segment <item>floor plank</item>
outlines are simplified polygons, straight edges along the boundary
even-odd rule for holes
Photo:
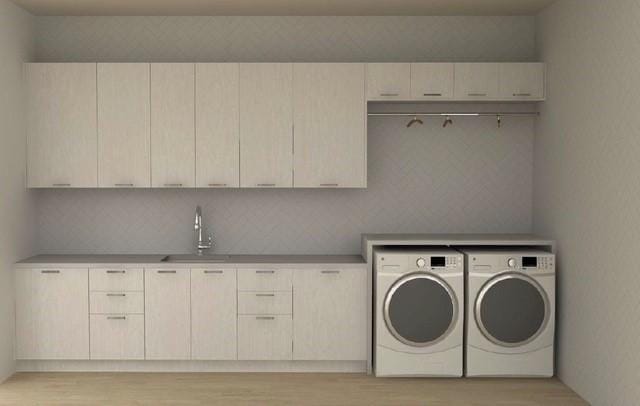
[[[317,374],[235,373],[231,374],[209,373],[18,373],[0,386],[0,405],[241,405],[391,405],[414,406],[469,405],[515,406],[554,405],[570,406],[587,404],[557,379],[546,380],[518,379],[381,379],[359,374]]]

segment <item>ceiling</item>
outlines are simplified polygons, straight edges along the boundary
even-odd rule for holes
[[[193,16],[200,15],[213,16],[217,15],[236,16],[269,16],[292,15],[300,16],[341,15],[347,16],[424,15],[534,15],[556,0],[11,0],[16,4],[36,15],[110,16],[139,15],[159,16],[164,15],[186,15]]]

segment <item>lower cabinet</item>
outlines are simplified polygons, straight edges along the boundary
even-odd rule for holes
[[[292,335],[293,327],[291,315],[238,315],[238,360],[292,360]]]
[[[91,360],[145,360],[144,336],[145,326],[144,315],[140,314],[129,314],[125,315],[117,314],[92,314],[90,318],[91,352]]]
[[[191,354],[193,360],[237,360],[237,335],[236,331],[237,317],[237,308],[236,273],[235,269],[192,269],[191,274]]]
[[[191,340],[190,295],[190,269],[145,269],[145,328],[146,360],[187,360],[191,358],[191,349],[190,344]]]
[[[16,294],[16,359],[71,360],[89,359],[89,308],[88,269],[20,269],[15,272]]]
[[[294,272],[293,287],[293,320],[294,326],[293,345],[293,360],[366,360],[367,325],[366,292],[366,273],[364,269],[320,269],[318,270],[301,270]]]

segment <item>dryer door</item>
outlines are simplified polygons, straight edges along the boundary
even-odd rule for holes
[[[499,346],[512,348],[525,345],[535,340],[544,330],[549,320],[550,314],[549,299],[540,284],[527,275],[515,273],[505,273],[497,276],[489,280],[482,288],[478,294],[474,309],[476,322],[481,332],[486,339]]]
[[[436,275],[427,273],[414,273],[405,276],[397,281],[388,291],[385,298],[383,312],[386,325],[390,333],[401,342],[409,346],[422,347],[433,345],[446,338],[455,326],[458,316],[458,303],[455,295],[450,286],[442,279]]]

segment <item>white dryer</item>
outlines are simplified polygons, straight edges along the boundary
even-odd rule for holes
[[[374,251],[375,274],[374,281],[375,312],[374,321],[374,374],[379,377],[461,377],[463,372],[464,282],[463,255],[453,249],[425,249],[409,251],[389,248]]]
[[[466,322],[466,377],[550,377],[554,375],[555,292],[555,257],[552,253],[525,249],[464,249],[467,279]]]

